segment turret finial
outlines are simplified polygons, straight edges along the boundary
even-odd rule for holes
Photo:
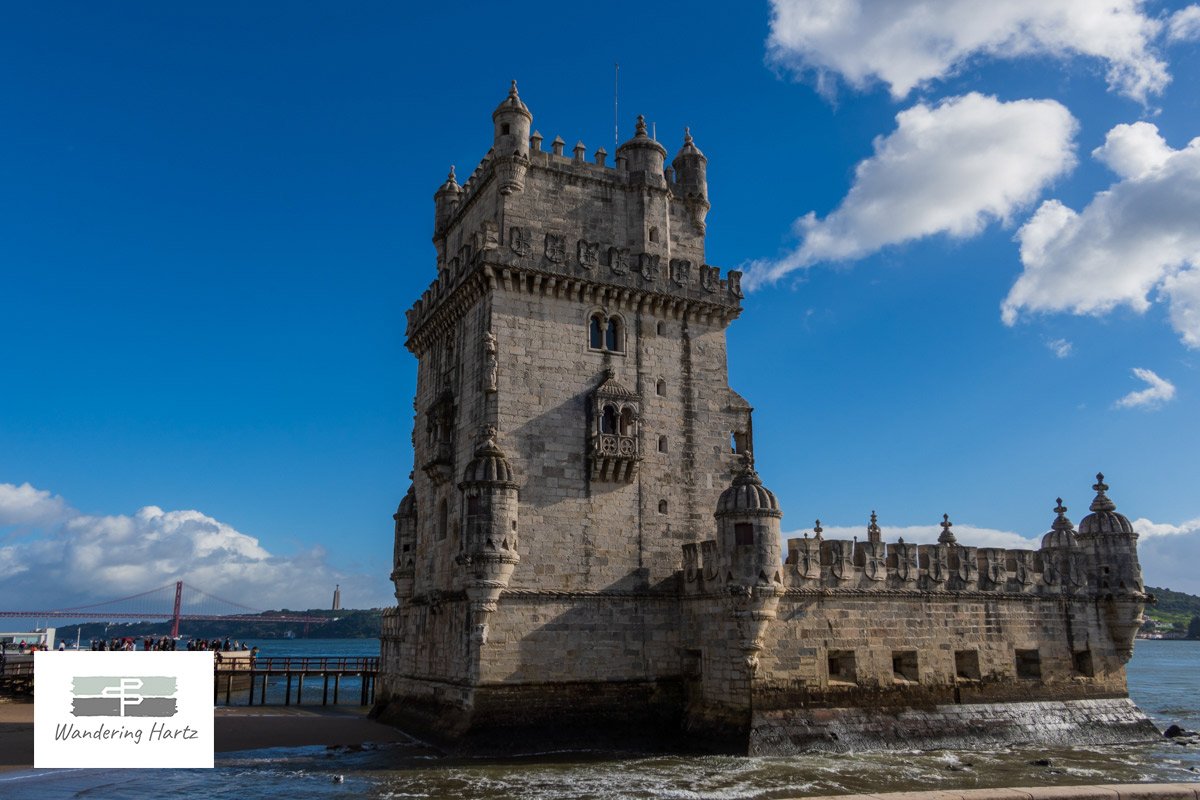
[[[868,527],[868,541],[875,543],[881,542],[881,530],[877,522],[877,517],[876,512],[872,510]]]
[[[447,182],[456,182],[455,166],[451,165],[448,173]]]
[[[684,141],[685,145],[693,143],[693,138],[690,132],[690,127],[685,127],[685,136]]]
[[[951,530],[953,524],[949,519],[948,514],[943,514],[943,520],[940,524],[943,530],[938,539],[939,544],[956,545],[956,538]]]
[[[1056,498],[1057,504],[1053,510],[1057,513],[1056,518],[1052,524],[1052,530],[1056,531],[1073,530],[1073,524],[1066,516],[1068,508],[1063,505],[1062,497]]]
[[[1097,473],[1096,479],[1097,481],[1092,488],[1098,493],[1090,506],[1091,512],[1111,512],[1116,510],[1116,504],[1105,494],[1109,487],[1104,481],[1104,477],[1103,473]]]
[[[517,82],[514,78],[511,82],[511,86],[509,92],[509,97],[518,97]]]
[[[639,138],[647,138],[647,130],[644,115],[638,114],[635,131],[635,136]]]
[[[823,529],[821,525],[821,521],[816,518],[814,528],[815,539],[820,540],[822,539],[822,535]]]

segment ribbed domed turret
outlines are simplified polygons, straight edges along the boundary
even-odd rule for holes
[[[516,484],[513,471],[504,453],[495,441],[496,429],[488,427],[484,431],[481,442],[475,451],[473,459],[469,462],[464,472],[462,485],[477,485],[484,484],[497,485],[516,488]]]
[[[689,128],[685,128],[685,135],[684,142],[679,151],[674,158],[672,164],[675,168],[678,171],[692,159],[698,159],[705,162],[708,160],[695,144]]]
[[[1097,482],[1092,488],[1098,493],[1090,506],[1091,513],[1082,519],[1079,526],[1079,535],[1084,536],[1106,534],[1130,534],[1134,532],[1129,519],[1116,511],[1116,504],[1105,494],[1109,487],[1104,482],[1104,477],[1102,473],[1097,473]]]
[[[1072,522],[1066,515],[1067,507],[1063,506],[1062,498],[1057,498],[1057,505],[1054,510],[1057,516],[1051,526],[1051,530],[1044,535],[1041,545],[1042,549],[1071,549],[1079,547]]]
[[[764,487],[761,480],[754,469],[752,457],[747,456],[740,471],[734,478],[731,486],[722,493],[718,501],[715,516],[736,515],[761,515],[778,517],[782,516],[776,496],[768,489]]]
[[[513,79],[508,95],[499,105],[493,113],[493,120],[496,121],[499,116],[505,116],[515,113],[523,115],[532,121],[532,114],[520,98],[517,91],[517,82]]]
[[[402,518],[414,517],[416,514],[416,501],[414,488],[411,484],[408,491],[399,504],[397,511],[393,518],[398,520]]]

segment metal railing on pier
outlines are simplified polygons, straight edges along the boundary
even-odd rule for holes
[[[268,684],[274,684],[273,689],[282,689],[282,705],[304,705],[305,680],[319,680],[321,684],[321,705],[339,704],[343,680],[357,684],[359,706],[373,703],[379,667],[379,657],[323,656],[317,657],[293,656],[288,657],[265,657],[218,661],[214,673],[214,704],[220,704],[222,695],[226,706],[241,700],[241,693],[246,692],[245,705],[266,705],[270,696],[272,704],[278,703],[277,691],[268,692]],[[293,685],[295,690],[293,703]]]

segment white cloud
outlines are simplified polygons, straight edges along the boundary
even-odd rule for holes
[[[1036,549],[1040,547],[1041,536],[1027,538],[1013,532],[956,523],[952,530],[959,544],[966,546],[993,547],[1016,549]],[[894,542],[901,538],[908,542],[923,544],[936,543],[942,530],[939,524],[927,525],[893,526],[881,525],[883,539],[887,542]],[[832,526],[823,528],[823,539],[850,539],[857,537],[864,541],[867,536],[866,525],[858,526]],[[784,533],[783,538],[801,538],[806,532],[811,537],[813,532],[809,529]]]
[[[288,556],[271,553],[255,538],[196,510],[168,511],[149,505],[131,515],[89,516],[70,509],[62,499],[27,485],[0,484],[0,521],[15,520],[41,529],[0,549],[0,607],[21,610],[68,608],[134,594],[181,580],[205,592],[257,609],[326,607],[335,583],[359,587],[359,597],[346,599],[362,607],[383,604],[389,593],[385,570],[377,575],[355,575],[340,571],[328,563],[324,549],[316,547]]]
[[[771,60],[801,73],[816,72],[819,89],[828,90],[830,74],[840,75],[850,86],[860,89],[877,80],[886,84],[897,100],[923,84],[951,75],[979,57],[1006,58],[1042,56],[1065,58],[1084,55],[1106,63],[1109,88],[1143,102],[1163,89],[1170,80],[1167,67],[1151,47],[1164,23],[1143,13],[1144,0],[1007,0],[985,4],[974,0],[774,0],[768,48]],[[1177,19],[1181,30],[1190,30],[1190,18],[1178,15],[1170,22],[1173,37]]]
[[[775,262],[757,262],[749,266],[746,284],[752,288],[818,262],[857,259],[887,246],[942,233],[961,239],[978,234],[992,220],[1008,220],[1013,212],[1034,202],[1049,183],[1070,170],[1075,162],[1072,142],[1078,124],[1065,107],[1053,100],[1019,100],[1005,103],[993,97],[974,93],[946,99],[935,106],[919,104],[897,114],[897,130],[874,141],[874,155],[856,165],[854,184],[838,208],[822,220],[810,213],[795,223],[804,241],[791,253]]]
[[[1116,401],[1115,406],[1119,408],[1134,408],[1153,409],[1158,407],[1174,398],[1176,389],[1172,383],[1160,377],[1151,370],[1142,368],[1132,368],[1133,375],[1148,385],[1145,389],[1131,392]]]
[[[1200,39],[1200,5],[1190,5],[1171,15],[1168,25],[1168,40],[1175,42]]]
[[[1067,358],[1073,353],[1073,345],[1070,341],[1059,338],[1046,341],[1046,346],[1054,354],[1056,358],[1063,359]]]
[[[1114,127],[1093,155],[1111,167],[1122,179],[1094,197],[1080,213],[1055,200],[1046,201],[1018,232],[1023,271],[1002,305],[1002,319],[1012,325],[1023,312],[1069,312],[1077,314],[1104,314],[1123,304],[1140,314],[1151,306],[1151,297],[1169,302],[1171,324],[1188,347],[1200,347],[1200,224],[1200,137],[1178,151],[1168,147],[1153,124],[1142,122]]]
[[[7,483],[0,483],[0,526],[22,526],[51,524],[62,520],[74,513],[61,497],[53,496],[47,491],[36,489],[27,482],[19,486]]]
[[[1180,536],[1200,533],[1200,517],[1183,522],[1177,525],[1166,523],[1155,523],[1145,518],[1140,518],[1132,522],[1135,531],[1139,533],[1141,539],[1169,536]]]

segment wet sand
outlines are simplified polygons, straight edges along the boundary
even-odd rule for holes
[[[365,709],[355,707],[273,708],[258,708],[216,707],[215,712],[215,752],[228,752],[278,747],[294,747],[320,745],[331,747],[394,742],[412,741],[395,728],[375,722],[367,718]],[[0,702],[0,772],[33,769],[33,729],[34,707],[31,702]]]

